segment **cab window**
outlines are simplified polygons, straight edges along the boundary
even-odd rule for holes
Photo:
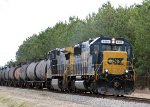
[[[74,55],[81,55],[81,47],[75,47],[74,50]]]
[[[115,45],[117,46],[112,46],[112,50],[115,51],[125,51],[125,47],[123,46],[119,46]]]
[[[111,45],[102,45],[102,51],[110,51],[111,49]]]
[[[94,45],[94,53],[97,54],[99,53],[99,45]]]

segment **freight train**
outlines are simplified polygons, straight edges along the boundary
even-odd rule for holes
[[[47,88],[53,90],[63,91],[70,92],[90,92],[96,94],[100,94],[104,95],[107,94],[118,95],[122,95],[131,94],[134,90],[135,72],[133,68],[133,56],[132,47],[129,41],[123,38],[98,37],[97,38],[91,39],[80,43],[70,47],[61,48],[57,48],[52,50],[48,52],[48,60],[42,60],[38,62],[33,62],[29,64],[24,64],[19,67],[5,67],[0,70],[0,85],[9,86],[21,87],[40,88],[38,89]]]

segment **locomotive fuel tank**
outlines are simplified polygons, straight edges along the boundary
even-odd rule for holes
[[[57,79],[52,79],[51,84],[53,88],[53,89],[57,90],[61,90],[59,86],[59,80]]]
[[[75,81],[75,87],[78,89],[83,90],[87,90],[87,88],[85,86],[85,81],[83,80],[79,80]]]

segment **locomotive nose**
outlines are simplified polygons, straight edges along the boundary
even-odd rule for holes
[[[103,54],[103,72],[104,74],[107,68],[108,73],[111,74],[116,74],[117,75],[124,74],[126,70],[127,66],[127,52],[122,52],[118,51],[120,52],[116,51],[104,51]]]

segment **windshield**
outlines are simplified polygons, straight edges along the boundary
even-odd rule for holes
[[[126,51],[126,47],[122,45],[102,45],[102,51]]]
[[[101,51],[103,52],[104,51],[119,51],[117,52],[122,51],[126,51],[128,54],[129,57],[131,53],[131,47],[130,46],[120,45],[94,45],[93,53],[94,52],[96,54],[98,54],[100,50]]]
[[[102,51],[126,51],[129,57],[131,54],[131,47],[130,46],[118,45],[102,45],[101,50]]]

